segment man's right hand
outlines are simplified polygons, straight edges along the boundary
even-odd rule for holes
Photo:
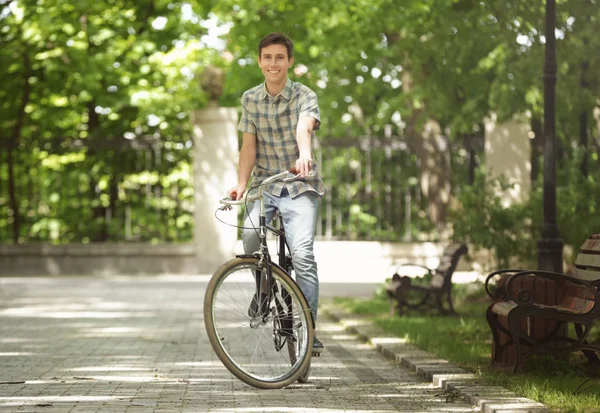
[[[246,185],[244,185],[238,184],[227,191],[227,195],[231,198],[229,199],[235,200],[237,201],[241,199],[244,194],[246,189]]]

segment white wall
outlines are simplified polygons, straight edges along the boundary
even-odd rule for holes
[[[238,117],[236,109],[230,108],[209,107],[204,109],[193,111],[192,116],[194,142],[195,210],[195,222],[194,241],[196,249],[198,272],[205,272],[232,256],[237,238],[237,229],[223,224],[215,219],[214,212],[219,205],[218,200],[226,196],[226,191],[237,183],[238,137],[237,127]],[[234,224],[235,220],[234,214],[229,214]]]
[[[506,206],[524,201],[528,198],[531,188],[530,174],[531,170],[531,153],[530,136],[531,130],[527,119],[516,119],[498,124],[494,115],[485,120],[485,163],[487,172],[493,177],[504,175],[510,182],[515,184],[514,188],[502,193],[503,203]]]

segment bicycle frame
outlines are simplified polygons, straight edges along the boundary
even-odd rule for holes
[[[209,283],[204,301],[205,322],[210,342],[220,359],[229,370],[244,382],[259,388],[278,388],[298,380],[302,384],[308,380],[314,332],[314,321],[306,298],[292,275],[292,256],[286,240],[284,224],[280,212],[276,210],[273,222],[267,224],[266,209],[270,207],[263,196],[263,190],[268,184],[278,180],[285,183],[301,177],[293,171],[289,170],[268,178],[259,186],[246,192],[241,200],[222,199],[220,210],[230,209],[234,205],[240,205],[258,200],[258,225],[254,229],[259,238],[258,249],[250,254],[239,255],[219,268]],[[230,320],[233,307],[225,306],[225,310],[215,304],[222,295],[227,300],[241,299],[236,305],[233,313],[238,313],[239,321],[235,321],[235,325],[242,327],[249,322],[248,338],[255,337],[247,343],[237,337],[229,342],[226,337],[231,333]],[[278,260],[271,256],[267,240],[269,231],[276,236]],[[260,370],[271,361],[254,359],[260,346],[259,353],[274,358],[274,377],[270,368]],[[248,369],[243,363],[256,363],[259,370]],[[227,316],[215,318],[215,311],[224,312]],[[265,343],[265,330],[274,347]],[[224,335],[220,333],[220,319],[224,320]],[[231,274],[238,274],[244,277],[228,280]],[[245,344],[255,347],[248,353],[244,348]],[[286,347],[288,353],[277,354]],[[246,317],[245,305],[250,301]],[[244,361],[238,365],[238,356]],[[256,283],[252,289],[252,277]]]
[[[232,205],[238,205],[242,203],[258,200],[260,209],[258,231],[260,245],[258,251],[250,255],[259,257],[259,261],[258,266],[265,269],[266,276],[264,282],[262,275],[258,271],[255,275],[257,298],[257,302],[264,292],[267,296],[267,302],[271,302],[274,293],[273,288],[271,265],[276,265],[289,274],[288,270],[291,266],[286,253],[286,241],[283,223],[280,218],[280,225],[281,229],[267,224],[266,221],[265,201],[263,195],[263,190],[265,186],[273,182],[278,181],[289,182],[297,178],[292,169],[275,175],[266,179],[261,185],[256,188],[257,194],[248,197],[248,194],[252,189],[246,192],[241,200],[237,201],[226,199],[220,200],[223,205],[220,209],[225,209]],[[267,230],[274,232],[279,239],[278,261],[277,265],[273,262],[267,244]],[[236,257],[246,257],[250,254],[243,254]],[[262,317],[267,317],[269,314],[263,314]]]
[[[283,224],[281,216],[277,213],[273,221],[278,219],[280,224],[281,228],[277,228],[271,225],[266,225],[267,229],[275,234],[278,238],[278,265],[283,269],[289,274],[290,273],[289,269],[292,265],[291,256],[287,254],[286,248],[287,246],[287,241]]]
[[[267,302],[271,302],[272,295],[276,293],[272,280],[272,269],[273,261],[267,245],[267,230],[275,234],[278,239],[278,260],[277,265],[283,270],[290,275],[290,270],[292,266],[291,257],[286,251],[286,238],[282,219],[278,211],[272,221],[279,220],[280,229],[266,223],[266,216],[264,204],[264,198],[261,197],[260,201],[259,228],[259,235],[260,245],[258,255],[260,260],[258,265],[262,264],[265,269],[265,286],[262,285],[262,274],[256,274],[256,289],[257,297],[261,297],[264,292],[267,296]],[[289,298],[286,291],[281,291],[283,297],[289,305]],[[266,318],[269,314],[263,314]],[[245,254],[237,257],[247,256]],[[279,307],[277,311],[282,311]]]
[[[263,189],[268,185],[276,181],[287,182],[291,182],[299,178],[295,169],[293,169],[277,174],[266,179],[256,188],[257,193],[252,195],[247,194],[254,189],[247,191],[241,199],[236,201],[226,198],[219,201],[224,205],[219,209],[223,210],[229,208],[233,205],[240,205],[258,200],[260,208],[259,213],[259,224],[258,228],[260,245],[259,250],[252,254],[248,254],[236,255],[240,258],[251,256],[259,258],[259,268],[264,268],[266,273],[265,285],[261,285],[262,278],[262,274],[256,274],[256,283],[257,301],[263,291],[266,295],[269,303],[274,295],[271,269],[272,265],[276,265],[289,274],[292,267],[291,256],[286,255],[286,239],[282,221],[279,216],[280,228],[276,228],[266,223],[266,218],[265,201],[263,195]],[[267,231],[271,231],[279,238],[278,259],[276,263],[272,261],[267,244]],[[282,294],[285,299],[286,292],[282,290]],[[263,317],[267,317],[266,313]],[[310,317],[311,321],[315,321]]]

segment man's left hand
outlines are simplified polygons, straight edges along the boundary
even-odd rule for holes
[[[300,156],[297,160],[295,165],[298,172],[301,178],[305,178],[309,173],[312,169],[313,165],[312,157],[304,156]]]

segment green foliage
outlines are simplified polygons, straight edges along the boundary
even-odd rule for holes
[[[559,183],[557,187],[557,221],[561,236],[565,243],[573,247],[573,252],[576,253],[583,242],[590,234],[600,232],[600,216],[599,212],[600,200],[600,169],[594,168],[586,178],[581,173],[580,168],[582,151],[576,150],[572,161],[557,170],[557,179]],[[540,187],[534,194],[535,204],[540,212],[539,219],[542,220],[542,191]],[[570,257],[571,262],[576,257]]]
[[[325,176],[330,179],[332,210],[340,237],[396,240],[407,235],[434,234],[439,223],[427,218],[428,200],[416,197],[428,159],[418,148],[426,119],[439,122],[452,165],[463,167],[462,136],[480,131],[481,119],[493,110],[501,120],[527,112],[540,119],[543,109],[544,12],[542,3],[509,0],[501,3],[456,0],[395,2],[391,0],[302,1],[196,0],[187,2],[156,0],[129,2],[122,0],[17,0],[0,2],[0,178],[0,208],[8,212],[0,217],[0,241],[48,240],[70,242],[113,239],[186,240],[191,236],[192,186],[187,172],[191,164],[190,112],[207,104],[207,97],[200,87],[197,76],[210,64],[223,69],[226,78],[220,105],[237,107],[242,92],[263,80],[256,64],[257,43],[267,32],[284,31],[295,41],[295,65],[290,76],[312,87],[319,96],[323,124],[317,138],[323,142],[343,139],[349,144],[330,156],[332,165],[322,165]],[[560,0],[557,5],[558,60],[557,111],[558,136],[565,148],[571,148],[581,113],[588,112],[588,132],[596,131],[590,114],[600,95],[600,78],[592,70],[600,65],[600,37],[595,35],[600,13],[596,0]],[[560,219],[573,224],[573,210],[585,205],[586,214],[592,214],[597,177],[581,184],[573,168],[570,183],[562,182],[559,189]],[[368,179],[365,170],[359,178],[351,161],[367,162],[350,149],[366,136],[388,136],[391,145],[408,147],[372,160],[382,180]],[[487,245],[493,239],[506,239],[498,250],[503,259],[511,259],[516,234],[535,240],[537,217],[531,216],[531,227],[508,229],[504,236],[498,227],[479,241]],[[210,46],[205,38],[208,17],[224,25],[225,51]],[[489,199],[487,217],[511,227],[525,211],[504,212]],[[402,203],[406,193],[414,194],[409,209],[413,225],[403,226],[402,208],[387,208]],[[464,171],[453,169],[455,192],[470,192],[464,186]],[[568,241],[581,238],[580,223],[563,228]],[[125,220],[133,220],[129,231],[122,228]],[[568,152],[565,161],[574,161],[574,155]],[[540,202],[536,189],[531,202]]]
[[[538,239],[537,222],[533,220],[531,205],[527,204],[513,204],[509,206],[503,204],[502,194],[513,186],[503,178],[492,180],[487,178],[484,172],[480,170],[476,175],[473,185],[463,187],[457,197],[460,206],[451,214],[451,221],[453,225],[453,237],[457,240],[462,240],[477,249],[486,249],[493,252],[497,263],[500,268],[506,268],[511,267],[511,260],[518,258],[521,264],[532,264],[536,253],[535,243]]]
[[[543,209],[543,188],[539,186],[533,188],[528,199],[522,203],[503,205],[502,194],[513,186],[503,178],[489,179],[481,169],[476,176],[475,182],[471,185],[462,187],[457,199],[459,206],[452,214],[454,238],[458,240],[465,240],[476,249],[485,249],[493,251],[498,268],[506,268],[516,265],[535,269],[537,258],[537,242],[540,238],[544,220]],[[596,169],[586,177],[581,176],[580,166],[581,156],[575,151],[574,160],[558,170],[557,177],[557,221],[561,237],[566,245],[571,246],[575,254],[587,236],[600,230],[600,217],[598,213],[598,207],[600,200],[600,174]],[[567,257],[567,262],[573,261],[575,257]]]
[[[10,215],[0,218],[0,241],[22,241],[82,242],[111,240],[190,240],[193,227],[191,217],[192,186],[190,177],[191,145],[189,113],[206,105],[206,98],[195,75],[217,59],[218,52],[205,47],[198,36],[206,31],[198,22],[207,15],[210,2],[200,1],[189,2],[143,1],[134,3],[117,0],[48,1],[19,0],[2,7],[0,39],[0,76],[4,80],[0,92],[0,205],[10,205]]]

